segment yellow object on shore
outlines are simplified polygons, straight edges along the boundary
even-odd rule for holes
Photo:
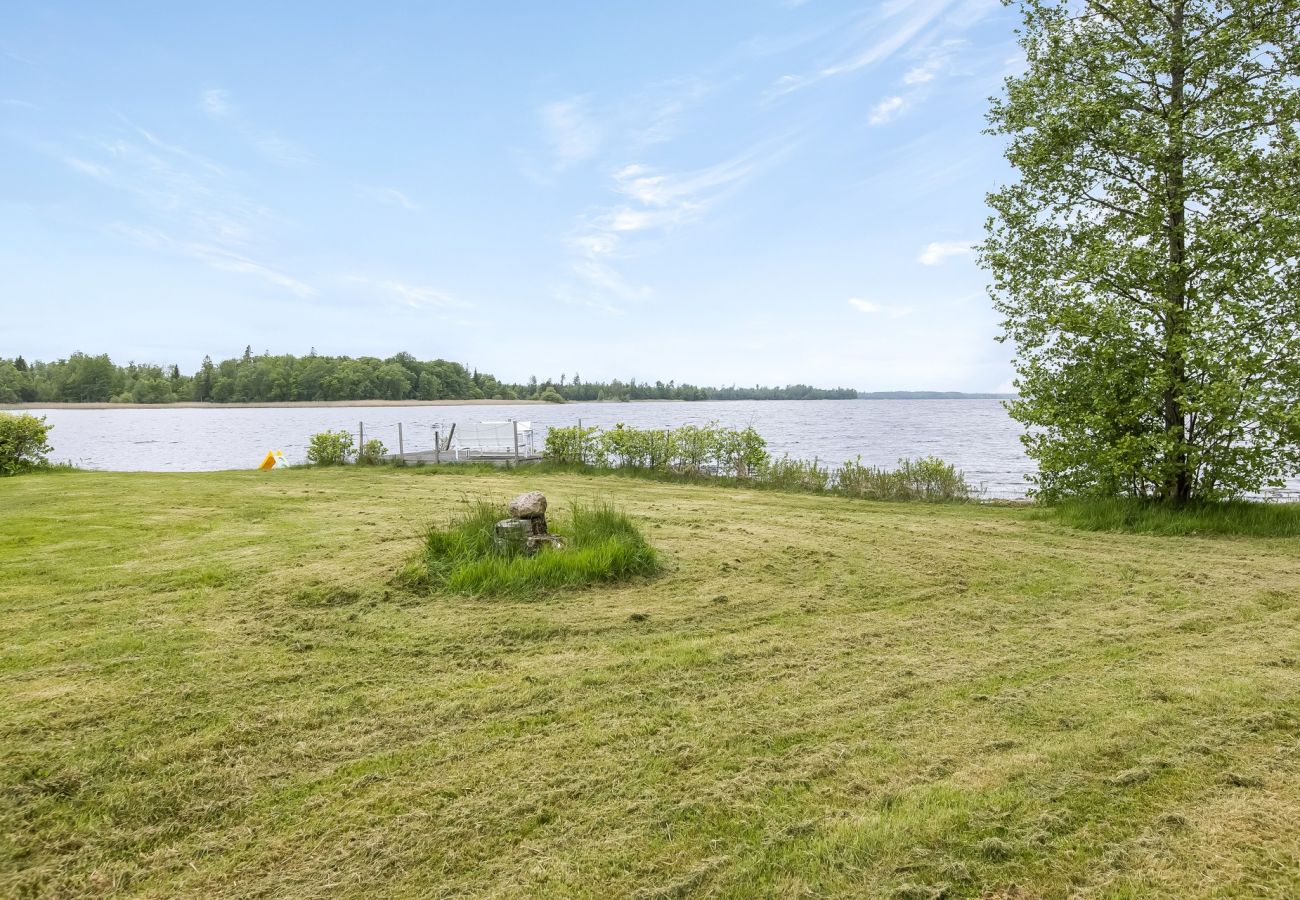
[[[276,464],[276,455],[274,451],[268,451],[267,455],[260,464],[259,469],[263,471],[273,468]]]

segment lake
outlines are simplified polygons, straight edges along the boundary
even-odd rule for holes
[[[71,409],[27,410],[51,422],[52,459],[95,470],[194,471],[255,468],[269,449],[282,449],[289,462],[303,462],[310,434],[329,429],[347,429],[355,435],[360,421],[365,423],[366,438],[378,437],[393,451],[397,446],[397,424],[402,422],[406,451],[432,449],[435,428],[445,435],[451,424],[513,419],[533,422],[538,428],[537,447],[543,446],[545,426],[594,425],[608,427],[621,422],[630,426],[668,428],[714,421],[731,428],[751,425],[767,439],[771,453],[835,464],[860,456],[866,464],[892,467],[901,458],[935,454],[963,469],[972,485],[984,485],[990,497],[1018,497],[1025,493],[1024,475],[1033,469],[1019,442],[1020,426],[1008,417],[999,400],[831,400],[823,401],[779,401],[576,403],[557,405],[151,409]]]

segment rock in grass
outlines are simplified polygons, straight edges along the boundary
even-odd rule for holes
[[[509,518],[495,522],[493,533],[494,544],[498,552],[508,555],[531,553],[530,541],[533,531],[531,522],[522,518]]]
[[[547,509],[547,501],[544,495],[538,491],[532,491],[517,496],[510,500],[507,506],[507,511],[510,516],[519,519],[536,519],[544,517]]]

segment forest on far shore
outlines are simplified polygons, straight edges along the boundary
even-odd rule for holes
[[[442,359],[422,361],[405,352],[386,358],[317,355],[314,350],[306,356],[253,354],[250,346],[241,357],[214,362],[207,356],[194,374],[183,374],[178,365],[115,364],[107,354],[91,355],[80,353],[52,362],[27,362],[21,355],[11,359],[0,358],[0,403],[153,403],[198,402],[229,403],[382,400],[476,400],[480,399],[566,401],[856,399],[859,392],[849,388],[819,389],[804,385],[777,387],[704,387],[677,382],[583,381],[578,373],[519,384],[505,383],[484,372]]]

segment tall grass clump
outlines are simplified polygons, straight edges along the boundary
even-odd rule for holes
[[[1077,498],[1063,501],[1049,508],[1045,514],[1080,530],[1143,533],[1172,536],[1193,535],[1237,535],[1263,537],[1300,537],[1300,504],[1238,501],[1191,504],[1175,507],[1155,501],[1146,501],[1129,498]]]
[[[472,504],[444,527],[429,529],[421,555],[402,575],[409,586],[439,588],[462,594],[523,597],[652,575],[659,571],[659,557],[627,515],[604,503],[576,504],[549,519],[549,531],[563,538],[564,546],[558,549],[542,546],[532,557],[510,548],[498,548],[494,540],[494,525],[508,516],[503,505],[482,501]]]

